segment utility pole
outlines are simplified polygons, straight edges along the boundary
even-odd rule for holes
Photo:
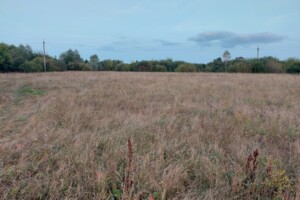
[[[43,38],[43,50],[44,56],[43,54],[44,62],[44,70],[46,73],[46,64],[45,51],[45,42]]]
[[[259,58],[259,45],[257,48],[257,61]]]

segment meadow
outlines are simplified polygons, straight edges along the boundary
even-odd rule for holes
[[[14,73],[0,74],[0,199],[166,199],[300,199],[300,75],[281,74],[176,73],[85,72],[84,72],[55,72],[28,74]]]

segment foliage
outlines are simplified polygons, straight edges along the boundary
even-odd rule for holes
[[[298,59],[291,58],[287,60],[284,65],[284,68],[287,73],[298,73],[299,75],[300,71],[300,60]]]
[[[268,60],[266,64],[266,72],[269,73],[282,73],[284,72],[282,64],[278,61],[274,60]]]
[[[79,50],[74,50],[70,49],[65,52],[61,53],[60,57],[59,55],[60,60],[64,61],[65,63],[68,67],[69,68],[69,66],[71,66],[73,67],[70,67],[71,69],[72,71],[72,69],[76,70],[76,67],[72,66],[73,65],[76,64],[77,65],[83,61],[83,60],[80,55],[78,51]]]
[[[23,72],[39,72],[43,71],[43,58],[39,57],[37,57],[30,61],[27,61],[20,67]]]
[[[89,64],[91,69],[95,71],[99,70],[99,65],[100,67],[99,63],[99,59],[97,55],[95,54],[91,56],[90,57]]]
[[[48,56],[46,58],[46,67],[47,71],[63,71],[67,69],[67,66],[63,61],[59,60],[56,59]]]
[[[174,72],[176,67],[177,67],[175,62],[171,59],[168,59],[164,60],[158,61],[158,65],[165,66],[167,71],[170,72]]]
[[[238,62],[233,62],[233,63],[229,65],[228,70],[228,72],[243,73],[251,73],[251,65],[249,63],[241,61],[236,61]]]
[[[174,70],[177,72],[196,72],[197,70],[195,66],[196,65],[190,64],[181,64]]]
[[[100,61],[100,60],[97,54],[90,55],[89,60],[84,60],[81,56],[78,50],[70,49],[61,53],[58,59],[57,58],[46,55],[46,71],[64,71],[68,70],[79,71],[87,71],[91,70],[96,71],[125,71],[148,72],[209,72],[254,73],[300,73],[300,61],[297,59],[289,59],[285,61],[280,61],[276,58],[272,57],[265,57],[258,59],[246,59],[242,57],[231,59],[230,51],[226,50],[223,55],[206,64],[196,63],[192,63],[181,61],[174,61],[169,58],[162,60],[148,60],[134,61],[130,63],[125,63],[120,60],[116,60],[108,59]],[[30,46],[26,45],[21,45],[17,46],[0,43],[0,72],[35,72],[44,71],[41,69],[43,54],[33,52]]]
[[[89,65],[85,63],[79,62],[69,62],[67,65],[67,70],[71,70],[82,71],[90,71],[91,69]]]
[[[155,65],[152,69],[152,71],[157,72],[166,72],[167,70],[167,68],[165,66],[161,65]]]
[[[211,62],[207,64],[207,66],[206,71],[213,72],[223,72],[225,71],[225,67],[224,63],[223,63],[221,58],[219,57],[220,58],[215,59]]]
[[[259,163],[259,151],[256,149],[253,153],[249,155],[246,162],[246,166],[245,171],[246,177],[241,185],[245,189],[239,188],[239,192],[243,191],[241,197],[245,198],[256,199],[288,199],[292,196],[293,190],[292,183],[288,176],[286,175],[286,171],[281,169],[273,169],[271,160],[268,165],[265,169],[258,169]]]
[[[105,71],[124,71],[122,70],[121,70],[120,66],[123,66],[119,64],[123,64],[123,62],[118,60],[113,60],[107,59],[109,60],[104,60],[101,62],[100,63],[100,70]],[[119,65],[119,67],[116,66]],[[120,70],[117,70],[118,69]]]
[[[255,61],[256,60],[251,60],[250,62],[252,66],[252,68],[251,72],[254,73],[265,73],[266,71],[265,66],[264,68],[264,64],[261,60]]]

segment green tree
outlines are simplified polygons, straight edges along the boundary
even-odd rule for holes
[[[166,67],[167,71],[171,72],[175,72],[174,71],[176,67],[176,65],[172,59],[168,58],[169,59],[159,61],[158,63],[159,65],[164,66]]]
[[[228,70],[228,72],[245,73],[251,73],[251,65],[248,63],[244,61],[239,61],[235,62],[229,65]]]
[[[26,61],[20,68],[23,72],[39,72],[43,71],[43,58],[41,57],[38,57],[34,58],[34,59],[30,61]]]
[[[102,64],[102,70],[113,71],[114,67],[113,62],[112,60],[105,60],[101,62]]]
[[[196,72],[197,70],[195,66],[196,65],[186,63],[184,64],[180,64],[175,70],[175,72]]]
[[[59,58],[60,58],[61,62],[62,61],[67,65],[67,69],[70,70],[81,70],[81,66],[80,65],[83,61],[83,60],[80,55],[78,51],[79,50],[74,50],[70,49],[65,52],[62,53]]]
[[[284,68],[287,74],[288,73],[298,73],[299,75],[300,71],[300,61],[299,59],[289,58],[284,64]]]
[[[46,60],[47,64],[46,62],[47,67],[47,71],[63,71],[67,68],[66,64],[62,61],[55,58],[49,57],[51,56],[46,56]]]
[[[213,60],[213,62],[208,63],[206,67],[206,71],[211,72],[223,72],[224,70],[224,65],[222,61],[221,57],[218,58]]]
[[[0,71],[9,71],[10,65],[11,65],[11,61],[8,50],[8,45],[4,44],[5,43],[0,43]]]
[[[266,73],[266,69],[264,60],[262,59],[256,60],[258,59],[250,59],[247,61],[251,66],[251,72],[254,73]]]
[[[20,71],[23,65],[28,61],[32,60],[34,57],[31,47],[27,45],[26,46],[22,45],[19,45],[19,47],[13,46],[15,45],[10,45],[8,49],[9,55],[11,59],[11,63],[9,71]]]
[[[151,61],[146,61],[145,60],[138,62],[138,63],[136,67],[136,71],[151,71],[151,69],[153,66],[153,62]]]
[[[163,65],[155,64],[157,65],[153,66],[152,71],[157,72],[166,72],[167,70],[167,68]]]

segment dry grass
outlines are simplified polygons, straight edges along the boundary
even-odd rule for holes
[[[110,199],[113,195],[118,196],[124,186],[124,179],[127,175],[128,153],[127,141],[130,137],[133,147],[130,179],[126,199],[147,199],[151,193],[157,199],[234,199],[243,198],[246,160],[255,149],[259,149],[260,155],[259,166],[262,172],[269,162],[273,168],[285,170],[292,186],[292,193],[285,195],[292,199],[299,197],[300,179],[300,77],[287,75],[220,74],[198,73],[191,74],[163,73],[121,73],[87,72],[66,72],[62,73],[28,74],[0,74],[0,199]]]

